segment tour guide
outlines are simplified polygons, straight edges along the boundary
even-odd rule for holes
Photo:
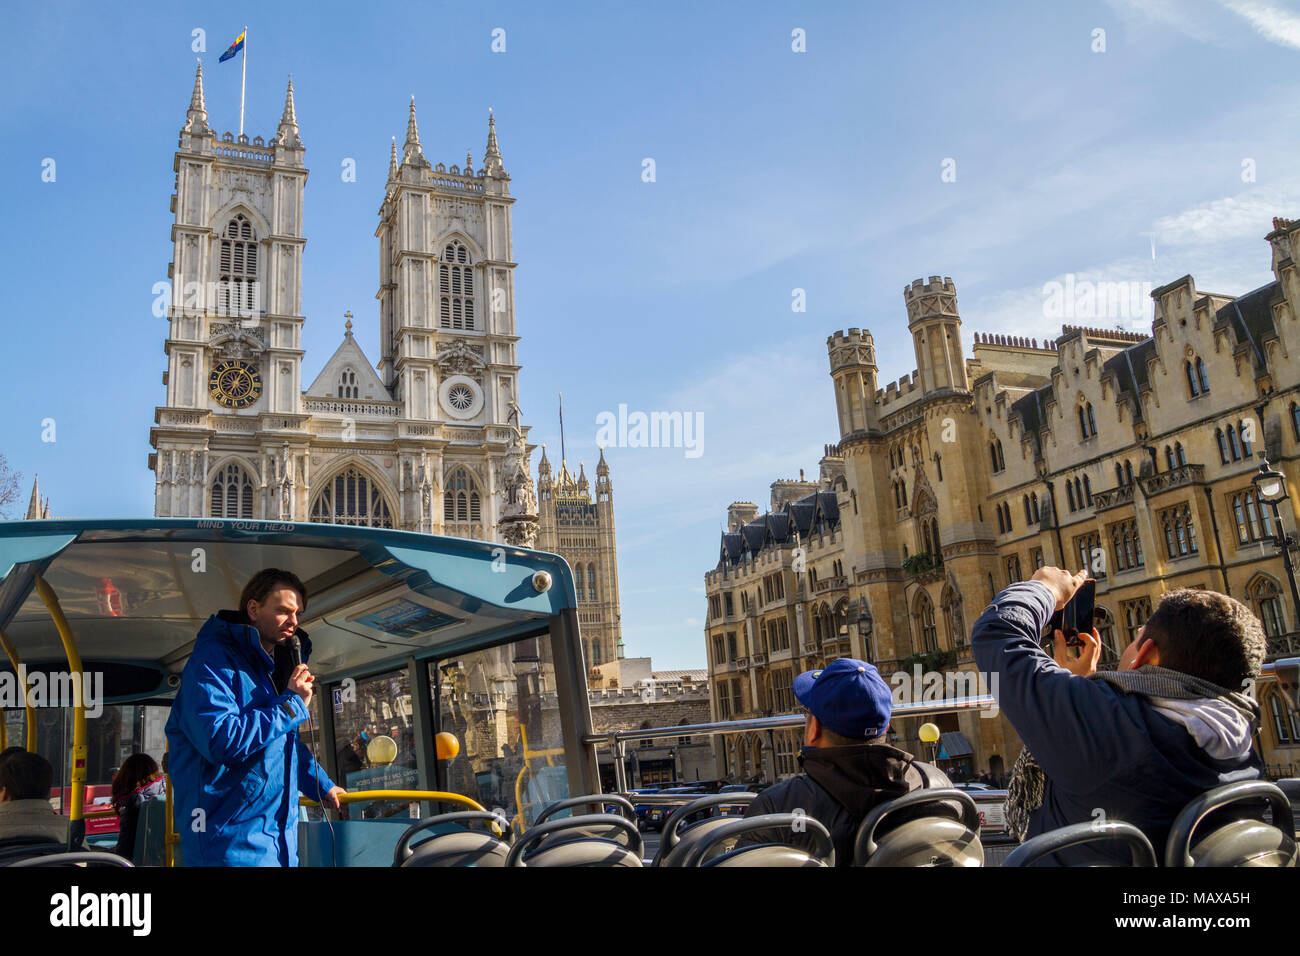
[[[238,611],[220,611],[203,625],[182,675],[181,685],[166,727],[169,749],[169,771],[174,792],[174,817],[185,865],[297,866],[298,791],[336,810],[343,789],[334,785],[298,738],[297,729],[307,719],[314,678],[306,667],[311,644],[296,623],[307,602],[304,585],[293,573],[268,568],[255,575],[242,590]],[[301,641],[303,663],[294,667],[287,641],[296,633]]]

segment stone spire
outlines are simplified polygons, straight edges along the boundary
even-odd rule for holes
[[[288,147],[297,147],[301,146],[295,108],[292,79],[290,75],[288,82],[284,107],[282,115],[277,132],[276,143]]]
[[[472,154],[471,150],[467,148],[466,164],[463,171],[465,175],[472,175],[473,171]]]
[[[494,117],[490,108],[489,115],[489,127],[488,138],[484,161],[484,168],[485,174],[491,177],[499,176],[504,177],[505,173],[497,141]]]
[[[194,88],[183,131],[198,134],[208,132],[206,108],[204,98],[202,65],[200,60],[197,65]]]
[[[608,477],[609,473],[609,467],[605,460],[602,446],[600,449],[600,453],[597,468],[597,477]]]
[[[542,453],[539,465],[539,475],[550,475],[551,471],[551,466],[546,454],[546,447],[543,442],[542,449]]]
[[[23,519],[27,520],[38,519],[42,517],[41,512],[42,510],[39,492],[38,475],[35,476],[28,509]]]
[[[388,177],[390,181],[397,179],[398,175],[398,157],[395,136],[392,139]]]
[[[583,493],[587,492],[589,488],[589,483],[585,473],[584,465],[580,460],[580,469],[577,481],[577,490]]]
[[[50,518],[49,498],[47,496],[43,502],[41,518],[46,519]]]
[[[409,163],[415,166],[429,166],[428,162],[424,156],[419,138],[414,97],[412,94],[409,110],[407,131],[403,154],[403,164]]]

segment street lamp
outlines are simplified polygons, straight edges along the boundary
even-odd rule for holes
[[[1293,625],[1300,626],[1300,599],[1294,575],[1294,567],[1290,555],[1291,549],[1297,546],[1296,534],[1283,531],[1279,506],[1282,501],[1288,500],[1285,485],[1285,475],[1271,468],[1266,457],[1252,480],[1261,498],[1268,502],[1272,511],[1276,531],[1272,542],[1280,550],[1293,600]]]
[[[928,722],[921,725],[918,731],[918,737],[924,743],[928,743],[931,745],[932,757],[931,763],[937,764],[937,744],[940,739],[940,729],[933,723]]]

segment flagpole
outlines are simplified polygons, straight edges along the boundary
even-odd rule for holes
[[[245,101],[247,47],[247,27],[245,26],[243,33],[244,41],[241,74],[241,94],[240,127],[239,134],[242,138],[244,131],[244,123]]]

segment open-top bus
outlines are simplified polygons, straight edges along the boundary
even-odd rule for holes
[[[59,769],[57,804],[70,820],[68,850],[113,845],[112,810],[86,804],[130,752],[163,750],[162,728],[198,631],[211,614],[233,607],[244,584],[263,567],[290,569],[304,581],[309,597],[300,624],[312,640],[313,718],[299,733],[334,780],[345,787],[350,820],[336,819],[303,794],[298,848],[302,865],[641,865],[646,863],[622,759],[628,741],[680,735],[680,726],[596,734],[592,728],[573,579],[562,557],[501,544],[360,527],[209,519],[46,520],[0,523],[0,639],[9,667],[0,662],[1,747],[16,744],[41,753]],[[826,865],[833,861],[828,835],[816,820],[737,819],[752,793],[640,794],[634,799],[666,808],[658,865]],[[983,865],[989,826],[979,807],[1003,796],[945,790],[895,800],[864,820],[855,851],[867,865]],[[1245,797],[1273,800],[1270,833],[1249,824],[1208,858],[1295,863],[1291,811],[1262,783]],[[181,865],[171,789],[142,816],[133,857],[138,864]],[[808,827],[813,846],[800,850],[776,843],[736,848],[742,834],[796,823]],[[795,727],[803,718],[780,716],[691,726],[693,736]],[[897,717],[987,707],[986,698],[904,704]],[[617,793],[601,794],[597,746],[613,751]],[[0,866],[60,860],[47,846],[36,856],[7,852],[0,840]],[[1295,661],[1278,661],[1265,674],[1295,690]],[[54,686],[82,691],[59,700]],[[1122,828],[1106,837],[1134,841]]]

